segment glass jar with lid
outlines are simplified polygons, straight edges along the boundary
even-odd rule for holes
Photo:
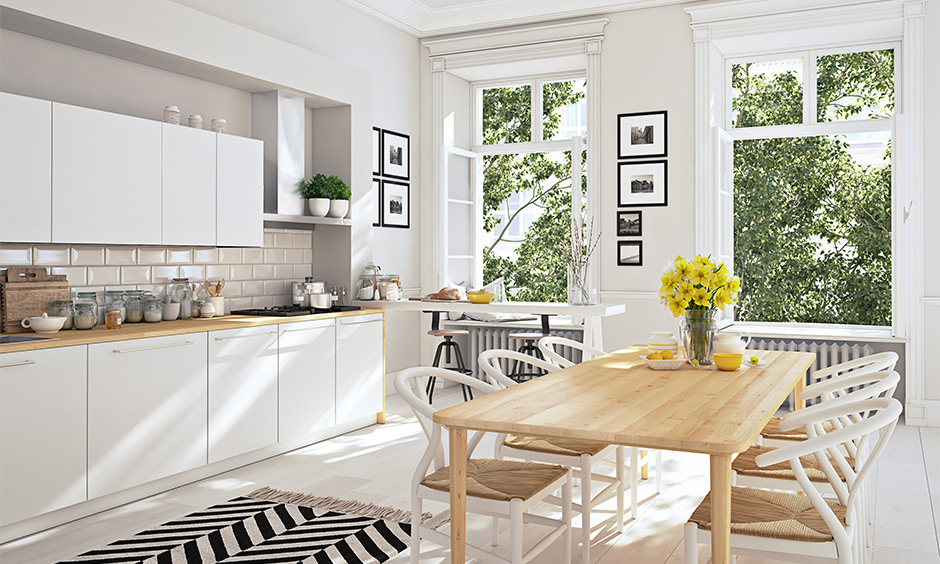
[[[204,300],[200,299],[192,299],[192,312],[191,316],[193,319],[197,319],[201,317],[204,303]]]
[[[64,330],[73,328],[73,322],[74,306],[72,300],[57,300],[53,302],[51,315],[56,316],[66,317],[66,320],[62,328]]]
[[[364,274],[359,276],[359,282],[357,288],[357,299],[365,301],[378,299],[377,281],[375,276],[366,274]]]
[[[77,316],[79,306],[90,306],[90,309],[84,309],[82,310],[85,315],[90,311],[92,316],[92,322],[90,326],[85,326],[79,327],[76,319],[73,316],[73,326],[78,329],[89,329],[98,324],[98,301],[96,292],[77,292],[74,302],[75,311]],[[84,318],[80,324],[85,325],[89,322]]]
[[[105,302],[105,311],[115,310],[119,311],[120,321],[121,325],[126,318],[125,291],[106,291]]]
[[[163,300],[160,298],[149,294],[143,297],[143,313],[144,321],[151,323],[161,322],[163,309]]]
[[[169,296],[172,303],[180,303],[178,319],[190,319],[192,316],[192,307],[193,293],[188,278],[174,278],[167,291],[167,296]]]
[[[125,292],[125,304],[126,316],[123,322],[130,323],[137,323],[143,321],[143,292],[139,290],[129,290]]]
[[[77,302],[74,304],[73,325],[74,329],[85,330],[94,328],[97,321],[97,305],[94,303],[83,303]]]

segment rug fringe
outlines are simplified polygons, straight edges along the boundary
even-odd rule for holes
[[[404,523],[411,523],[412,512],[388,506],[384,506],[352,500],[343,500],[338,498],[320,496],[274,489],[269,487],[264,487],[247,494],[247,497],[262,500],[303,506],[355,515]],[[432,513],[426,512],[421,515],[422,523],[433,517]]]

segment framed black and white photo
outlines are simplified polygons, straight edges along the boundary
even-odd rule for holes
[[[406,228],[410,228],[410,187],[408,183],[388,180],[382,181],[382,207],[381,214],[382,226],[387,227]]]
[[[381,181],[377,178],[373,178],[372,185],[373,197],[374,201],[373,208],[373,226],[381,226],[382,208],[383,204],[382,200]]]
[[[381,129],[374,127],[372,129],[372,174],[377,176],[381,175],[381,161],[380,157],[381,147]]]
[[[382,161],[381,163],[383,176],[405,180],[410,180],[410,136],[388,130],[382,130],[382,138],[381,149]]]
[[[667,164],[665,160],[639,161],[618,163],[618,207],[634,207],[663,206],[667,205]]]
[[[617,211],[617,236],[642,236],[642,211]]]
[[[639,113],[627,113],[618,115],[618,159],[641,157],[667,157],[667,111],[662,111]]]
[[[643,262],[642,241],[618,241],[618,265],[623,266],[642,266]]]

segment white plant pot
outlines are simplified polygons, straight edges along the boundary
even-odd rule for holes
[[[306,200],[308,209],[311,216],[318,217],[325,217],[331,208],[330,199],[326,198],[310,198]]]
[[[329,211],[327,215],[333,218],[344,218],[348,212],[349,200],[329,200]]]

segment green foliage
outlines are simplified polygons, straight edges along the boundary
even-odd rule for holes
[[[328,177],[321,173],[318,173],[308,180],[302,180],[298,182],[297,187],[298,191],[303,198],[324,198],[340,200],[349,200],[351,196],[351,190],[339,177],[335,176]]]
[[[738,320],[774,322],[800,322],[891,325],[891,166],[862,166],[853,159],[843,136],[747,140],[734,143],[735,274],[742,279]],[[845,54],[820,58],[819,85],[819,116],[846,119],[873,108],[877,117],[893,110],[893,57],[887,52]],[[800,84],[790,72],[769,79],[761,75],[747,77],[748,65],[734,65],[733,87],[743,93],[734,102],[739,127],[787,123],[797,110]]]
[[[565,260],[570,244],[571,207],[570,185],[571,153],[567,151],[563,162],[556,162],[545,153],[484,156],[483,219],[485,232],[496,234],[496,242],[484,249],[484,284],[503,276],[509,291],[509,299],[522,301],[567,301],[567,269]],[[485,89],[483,93],[483,143],[517,143],[531,141],[531,103],[529,86]],[[542,209],[542,214],[526,231],[516,250],[516,260],[494,254],[496,243],[505,240],[506,228],[519,217],[509,212],[508,200],[515,193],[523,193],[528,197],[523,203],[523,209],[534,206]],[[554,112],[560,107],[578,102],[584,94],[575,90],[571,82],[546,83],[543,88],[543,129],[546,140],[552,138],[560,126],[560,116]],[[496,212],[504,209],[511,219],[500,227]],[[586,155],[582,154],[582,163],[586,162]]]

